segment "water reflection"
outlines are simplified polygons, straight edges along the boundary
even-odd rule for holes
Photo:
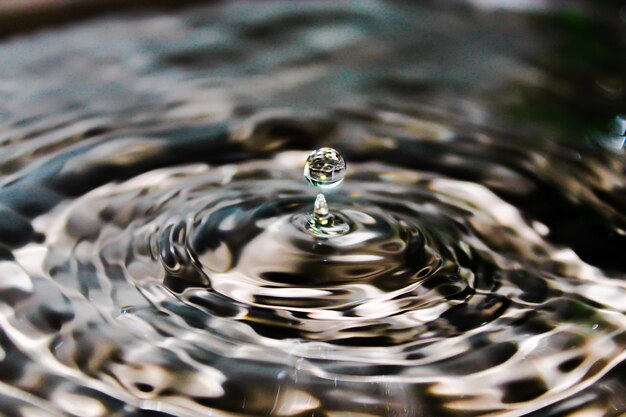
[[[617,415],[624,411],[624,332],[626,223],[624,194],[623,133],[624,37],[616,2],[478,2],[311,2],[225,3],[168,13],[119,14],[0,42],[0,214],[0,409],[10,415],[71,415],[410,416]],[[331,211],[350,225],[349,233],[326,240],[309,233],[293,219],[307,219],[316,194],[302,181],[302,165],[311,151],[324,145],[339,149],[351,165],[344,184],[332,197]]]

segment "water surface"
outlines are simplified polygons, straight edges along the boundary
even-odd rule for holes
[[[475,1],[471,2],[306,2],[222,3],[170,13],[123,13],[1,40],[0,47],[0,413],[9,416],[469,416],[618,416],[626,411],[626,283],[626,214],[624,152],[625,25],[618,2]],[[350,226],[349,233],[328,239],[310,234],[302,221],[312,210],[316,192],[301,175],[309,152],[325,145],[339,150],[349,164],[342,187],[326,196],[332,211]]]

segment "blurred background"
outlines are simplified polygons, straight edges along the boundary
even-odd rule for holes
[[[0,0],[0,36],[4,36],[47,26],[69,22],[94,16],[100,14],[117,10],[148,8],[163,8],[174,9],[195,3],[208,3],[208,1],[196,0],[63,0]]]

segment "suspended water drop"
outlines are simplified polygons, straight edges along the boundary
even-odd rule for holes
[[[304,177],[313,185],[325,189],[335,188],[341,184],[344,178],[346,171],[346,164],[340,153],[335,149],[328,147],[324,147],[313,151],[308,157],[304,169]]]

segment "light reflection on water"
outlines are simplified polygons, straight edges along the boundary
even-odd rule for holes
[[[626,208],[623,151],[624,28],[613,2],[548,3],[476,0],[471,2],[308,2],[226,3],[169,13],[124,13],[3,40],[0,46],[0,408],[6,415],[175,416],[506,416],[617,415],[626,411],[624,377]],[[310,213],[316,193],[302,178],[302,167],[311,150],[324,146],[338,148],[350,166],[341,188],[326,196],[332,211],[351,226],[348,234],[327,239],[310,235],[298,222]]]

